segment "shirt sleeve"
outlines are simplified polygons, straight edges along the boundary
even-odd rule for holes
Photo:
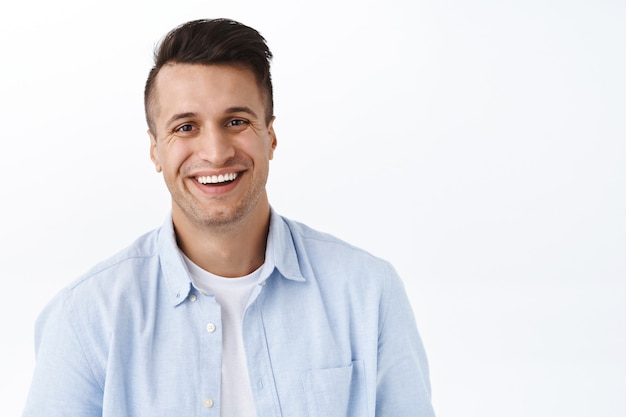
[[[434,417],[435,413],[432,406],[428,364],[426,354],[418,332],[413,312],[406,292],[400,279],[392,268],[386,280],[386,286],[382,297],[380,312],[381,316],[379,332],[376,406],[376,417],[396,417],[401,416],[424,417]]]
[[[72,323],[72,313],[69,308],[70,298],[69,290],[64,290],[51,301],[38,318],[35,331],[35,342],[36,362],[34,374],[24,412],[22,417],[102,417],[102,407],[103,391],[93,373]]]

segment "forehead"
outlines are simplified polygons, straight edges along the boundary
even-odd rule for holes
[[[155,82],[155,102],[158,113],[157,117],[173,112],[184,111],[200,111],[215,112],[221,109],[239,106],[257,107],[263,115],[263,95],[252,70],[240,66],[222,65],[185,64],[174,63],[163,66],[157,75]]]

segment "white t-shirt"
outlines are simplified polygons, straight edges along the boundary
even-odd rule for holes
[[[222,321],[222,364],[221,417],[256,417],[256,412],[251,390],[243,339],[242,326],[244,313],[252,292],[257,283],[261,268],[244,277],[234,278],[227,278],[215,275],[199,267],[183,255],[185,262],[194,282],[198,289],[207,294],[213,294],[221,307]]]

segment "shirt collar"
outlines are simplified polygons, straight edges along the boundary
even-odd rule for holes
[[[177,244],[170,211],[158,233],[158,249],[161,267],[164,280],[169,290],[172,304],[176,306],[183,302],[188,296],[192,286],[192,282],[188,271],[185,265],[180,251]]]
[[[270,221],[270,225],[267,242],[264,269],[262,277],[268,278],[272,271],[276,268],[284,278],[300,282],[304,282],[305,278],[302,273],[298,256],[291,231],[285,219],[279,215],[271,207]]]
[[[281,276],[287,279],[303,283],[305,279],[301,271],[297,253],[291,231],[286,221],[271,208],[269,230],[266,249],[265,261],[260,274],[259,283],[267,280],[276,268]],[[188,297],[192,287],[192,281],[177,244],[170,211],[158,233],[158,248],[163,276],[170,293],[172,305],[177,306]]]

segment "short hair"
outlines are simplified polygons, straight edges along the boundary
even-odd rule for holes
[[[273,93],[270,69],[271,60],[273,56],[265,40],[257,30],[235,21],[227,19],[199,19],[182,24],[170,31],[162,40],[155,50],[154,57],[154,65],[148,76],[144,91],[144,103],[146,119],[151,132],[156,135],[151,109],[155,104],[155,80],[161,68],[169,63],[241,65],[253,71],[266,103],[266,123],[269,124],[273,116]]]

